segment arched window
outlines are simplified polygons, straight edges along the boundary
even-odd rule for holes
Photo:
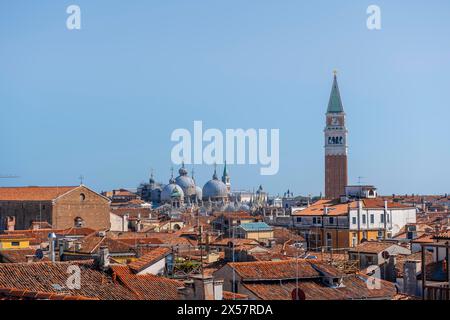
[[[81,202],[85,200],[86,197],[84,193],[81,193],[80,196],[80,200]]]

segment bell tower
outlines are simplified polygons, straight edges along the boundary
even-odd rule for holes
[[[345,123],[345,115],[340,95],[337,79],[337,73],[335,70],[331,93],[326,116],[326,126],[324,130],[325,144],[325,197],[330,199],[339,198],[340,196],[345,194],[345,187],[348,181],[347,170],[347,155],[348,151],[347,140],[347,131]]]

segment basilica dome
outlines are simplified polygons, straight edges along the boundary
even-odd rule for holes
[[[174,179],[169,180],[169,184],[164,187],[161,192],[161,201],[166,202],[166,201],[170,201],[174,198],[183,199],[184,197],[184,193],[182,189],[179,185],[176,184]]]
[[[183,164],[179,171],[179,176],[175,179],[175,183],[182,188],[184,195],[190,197],[190,196],[194,196],[196,193],[196,189],[194,180],[190,177],[189,178],[188,173]]]
[[[204,201],[209,199],[213,200],[217,200],[224,199],[228,197],[228,190],[226,185],[221,181],[217,178],[217,175],[215,170],[213,177],[213,179],[207,182],[204,186],[202,192]]]

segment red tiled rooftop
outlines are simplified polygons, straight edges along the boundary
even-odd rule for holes
[[[135,299],[136,297],[132,292],[121,286],[113,283],[111,279],[104,273],[96,269],[92,261],[72,261],[70,262],[62,262],[52,263],[46,262],[24,263],[8,263],[0,264],[0,287],[7,288],[12,288],[16,290],[26,290],[36,292],[44,292],[50,294],[62,294],[74,296],[81,296],[109,300],[124,300]],[[72,265],[77,265],[81,270],[81,289],[69,289],[66,284],[68,273],[68,267]]]
[[[277,282],[266,283],[262,282],[250,283],[244,283],[244,286],[262,300],[292,300],[291,292],[298,287],[304,292],[307,300],[341,300],[364,299],[378,299],[382,298],[389,299],[393,297],[396,293],[395,284],[386,281],[380,280],[381,289],[369,289],[366,282],[368,276],[356,275],[348,275],[343,278],[343,282],[344,286],[339,288],[329,287],[324,284],[318,279],[302,281],[289,281],[281,283]]]
[[[38,259],[34,257],[35,255],[36,250],[32,249],[21,249],[13,250],[10,249],[6,250],[0,250],[0,262],[7,263],[24,263],[28,261],[27,257],[30,256],[34,256],[33,261],[39,261]],[[49,258],[45,257],[41,260],[44,261],[49,260],[47,259]]]
[[[138,272],[156,262],[162,259],[172,251],[168,248],[160,247],[159,248],[155,248],[151,250],[138,259],[134,261],[128,265],[130,269],[136,272]]]
[[[45,187],[40,187],[34,186],[32,187],[0,187],[0,201],[49,201],[53,200],[66,193],[78,187],[79,186],[67,186]]]
[[[6,288],[0,287],[0,300],[4,299],[9,300],[100,300],[97,298],[87,297],[85,296],[75,295],[59,294],[46,292],[25,290],[23,289],[21,290],[13,288]]]
[[[248,299],[248,295],[236,293],[231,292],[227,291],[223,291],[223,299],[226,300],[246,300]]]
[[[351,201],[347,203],[341,203],[338,199],[330,200],[326,199],[322,199],[314,203],[310,206],[302,210],[293,211],[292,215],[297,216],[320,216],[325,214],[325,207],[328,207],[328,216],[344,216],[348,214],[349,206],[352,210],[358,207],[358,201]],[[385,204],[383,198],[376,198],[372,199],[362,199],[363,208],[368,209],[380,209],[384,208]],[[387,205],[389,209],[403,209],[412,208],[412,207],[400,203],[392,202],[388,202]]]
[[[313,268],[311,264],[304,260],[292,260],[274,261],[242,262],[236,263],[229,263],[229,266],[233,268],[241,277],[244,281],[261,280],[277,280],[303,278],[316,278],[320,276],[319,272]]]
[[[395,244],[388,242],[370,241],[366,241],[349,250],[351,252],[356,252],[379,254]]]

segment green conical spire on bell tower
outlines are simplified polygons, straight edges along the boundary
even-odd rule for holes
[[[334,71],[334,78],[328,106],[327,113],[343,113],[344,111],[341,98],[337,80],[337,73],[338,72]]]
[[[225,160],[224,164],[223,177],[222,175],[223,179],[225,179],[223,178],[228,176],[227,168],[227,164]]]

